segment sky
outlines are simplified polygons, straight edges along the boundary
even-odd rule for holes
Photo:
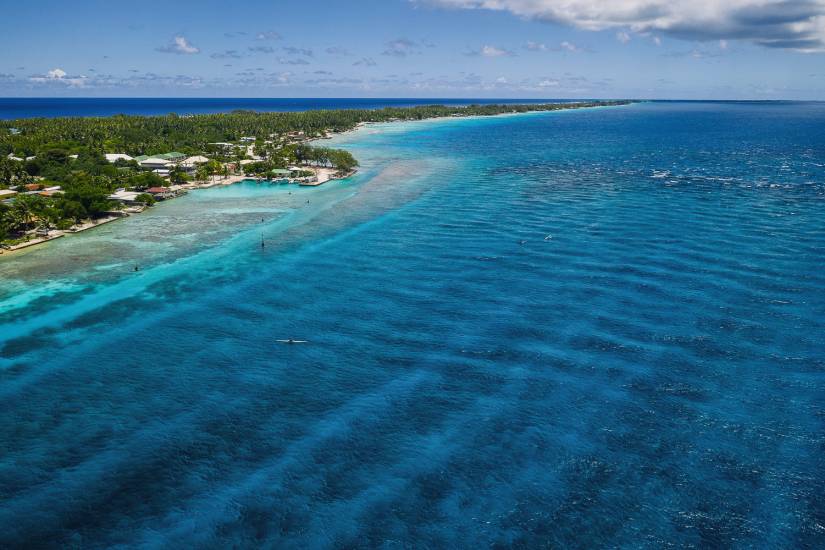
[[[0,42],[0,97],[329,97],[769,99],[825,99],[825,0],[247,0],[243,2],[214,1],[29,0],[5,4]]]

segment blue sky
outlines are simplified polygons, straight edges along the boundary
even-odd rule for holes
[[[586,97],[769,99],[825,99],[825,0],[397,0],[248,0],[242,3],[211,1],[126,2],[34,0],[5,5],[0,47],[0,96],[55,96],[446,97],[571,98]]]

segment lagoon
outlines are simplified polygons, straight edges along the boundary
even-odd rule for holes
[[[825,290],[825,104],[676,102],[497,117],[371,125],[334,138],[330,145],[350,149],[363,166],[354,178],[312,189],[250,183],[198,191],[137,216],[0,260],[0,495],[1,545],[370,547],[407,545],[433,547],[658,545],[812,547],[822,542],[825,428]],[[310,341],[298,347],[277,343],[288,337]]]

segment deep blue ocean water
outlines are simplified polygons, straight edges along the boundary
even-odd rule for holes
[[[174,113],[181,115],[230,112],[235,110],[270,111],[301,111],[319,109],[372,109],[388,107],[405,107],[436,104],[447,105],[510,103],[539,103],[568,101],[547,99],[535,100],[491,99],[397,98],[0,98],[0,119],[11,119],[41,117],[51,118],[69,116],[73,117],[108,116],[121,114],[136,115],[163,115]]]
[[[372,125],[332,140],[360,158],[363,170],[353,179],[312,189],[250,183],[195,192],[124,220],[0,261],[0,546],[276,547],[280,548],[679,547],[815,548],[825,540],[825,104],[648,103],[622,107],[486,118]],[[306,344],[280,345],[284,338],[309,340]]]

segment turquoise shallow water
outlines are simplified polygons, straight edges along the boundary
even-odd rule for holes
[[[661,546],[817,547],[825,542],[825,274],[825,104],[648,103],[624,107],[494,118],[376,125],[334,139],[362,159],[363,171],[351,180],[312,189],[250,183],[193,193],[143,214],[0,261],[0,528],[4,546],[316,547]],[[306,345],[281,346],[283,337],[310,340]]]

